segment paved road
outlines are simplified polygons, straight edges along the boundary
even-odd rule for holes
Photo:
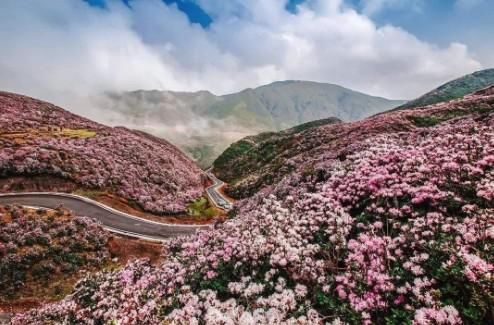
[[[211,169],[210,169],[206,171],[208,176],[213,182],[211,186],[207,188],[207,192],[209,197],[218,208],[228,211],[232,208],[232,204],[219,190],[225,183],[219,179],[213,174],[212,175]]]
[[[150,221],[127,214],[113,209],[95,201],[89,199],[61,193],[16,193],[14,194],[0,194],[0,204],[15,204],[48,208],[55,208],[61,204],[66,208],[72,210],[78,215],[93,217],[99,220],[108,230],[140,238],[154,240],[161,240],[172,237],[183,235],[188,235],[194,233],[196,229],[206,227],[204,226],[184,225],[166,224]]]

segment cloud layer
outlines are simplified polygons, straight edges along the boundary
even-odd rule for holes
[[[159,0],[130,0],[130,8],[115,0],[110,0],[106,9],[92,7],[82,0],[2,0],[0,4],[0,89],[24,93],[56,102],[85,115],[97,115],[97,109],[91,113],[87,99],[104,91],[116,91],[142,89],[194,90],[207,89],[219,94],[227,93],[277,80],[298,79],[335,83],[375,95],[397,98],[412,98],[451,78],[479,69],[483,66],[473,58],[465,45],[456,42],[442,48],[422,41],[406,31],[394,26],[379,27],[367,16],[348,7],[340,0],[314,0],[298,7],[296,13],[285,11],[285,0],[233,0],[229,1],[197,0],[213,19],[212,23],[206,30],[197,24],[191,24],[185,14],[174,5],[168,6]],[[369,1],[374,6],[394,0],[380,1]]]

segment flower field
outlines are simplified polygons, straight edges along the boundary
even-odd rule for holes
[[[83,217],[75,217],[70,212],[61,210],[53,212],[42,210],[35,211],[14,206],[0,206],[0,300],[14,299],[30,287],[41,286],[47,286],[54,277],[67,277],[83,270],[97,267],[107,260],[109,255],[106,246],[108,236],[101,226],[90,219]]]
[[[344,127],[346,136],[323,144],[302,162],[279,182],[240,204],[235,218],[212,230],[199,232],[192,237],[171,240],[164,245],[165,262],[155,267],[143,260],[134,262],[117,272],[96,274],[79,282],[73,294],[61,302],[15,317],[13,324],[53,322],[65,323],[176,324],[491,324],[494,319],[494,88],[457,101],[412,111],[393,112],[355,123],[317,128],[311,136],[326,133],[325,138]]]
[[[141,133],[120,127],[112,128],[104,126],[74,115],[50,104],[26,97],[7,93],[0,93],[0,177],[49,175],[73,181],[83,188],[94,189],[105,189],[135,203],[146,211],[159,214],[168,213],[178,213],[185,210],[186,205],[201,195],[203,191],[202,171],[190,159],[169,143]]]

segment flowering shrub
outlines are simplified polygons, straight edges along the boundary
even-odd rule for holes
[[[81,281],[72,295],[61,302],[16,317],[13,324],[41,322],[145,324],[238,324],[361,324],[381,323],[396,324],[484,324],[493,322],[494,288],[494,114],[481,110],[443,121],[437,125],[420,128],[409,125],[409,131],[390,132],[393,126],[385,126],[386,132],[365,137],[387,122],[405,114],[445,114],[445,109],[462,107],[460,102],[415,112],[399,112],[372,118],[358,124],[361,128],[350,145],[339,150],[306,157],[306,162],[274,187],[244,202],[239,208],[238,216],[215,229],[199,232],[191,237],[171,240],[164,244],[166,261],[156,268],[145,261],[137,261],[115,273],[101,273]],[[491,97],[480,97],[479,105]],[[400,119],[401,123],[411,123],[409,119]]]
[[[279,143],[268,141],[262,142],[254,147],[247,150],[243,153],[221,161],[221,167],[215,170],[218,177],[230,183],[226,190],[232,197],[241,198],[250,197],[260,190],[278,183],[281,179],[295,170],[302,171],[308,174],[314,174],[314,166],[320,161],[325,161],[329,159],[344,159],[349,149],[364,140],[378,135],[408,132],[420,127],[423,133],[428,128],[441,123],[473,114],[479,115],[492,109],[494,102],[494,97],[488,89],[458,100],[415,110],[391,112],[352,123],[341,123],[323,126],[292,135],[284,135],[280,132],[277,137],[283,136],[283,141]],[[264,151],[273,146],[277,156],[273,157]],[[259,160],[259,156],[264,158]]]
[[[14,206],[0,206],[0,296],[13,298],[28,282],[41,283],[48,282],[53,276],[63,274],[71,274],[87,267],[99,265],[109,256],[106,249],[107,235],[100,225],[85,217],[75,217],[62,211],[54,213],[41,210],[36,212]]]
[[[52,105],[26,97],[0,92],[0,128],[4,134],[0,133],[0,177],[19,176],[50,175],[71,180],[86,188],[107,189],[125,198],[135,202],[145,210],[156,213],[175,213],[184,211],[187,204],[203,193],[202,172],[195,164],[176,148],[167,142],[139,132],[121,128],[109,128],[74,115]],[[20,133],[26,133],[21,137],[14,137]],[[30,131],[37,136],[29,136]]]

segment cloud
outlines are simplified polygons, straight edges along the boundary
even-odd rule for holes
[[[207,29],[189,22],[186,16],[175,6],[168,6],[159,0],[130,0],[130,8],[115,0],[110,0],[106,9],[92,7],[82,0],[2,0],[0,4],[0,89],[23,93],[49,100],[68,107],[77,112],[103,119],[97,107],[90,111],[94,102],[87,99],[102,92],[142,89],[196,90],[205,89],[221,94],[282,79],[303,79],[335,83],[368,93],[396,98],[412,98],[444,81],[481,68],[481,64],[474,59],[465,45],[454,43],[442,47],[422,41],[404,30],[391,25],[379,27],[367,16],[347,7],[341,0],[314,0],[300,5],[296,14],[285,11],[285,0],[235,0],[229,1],[197,0],[200,5],[215,19]],[[379,7],[378,1],[368,1]]]

